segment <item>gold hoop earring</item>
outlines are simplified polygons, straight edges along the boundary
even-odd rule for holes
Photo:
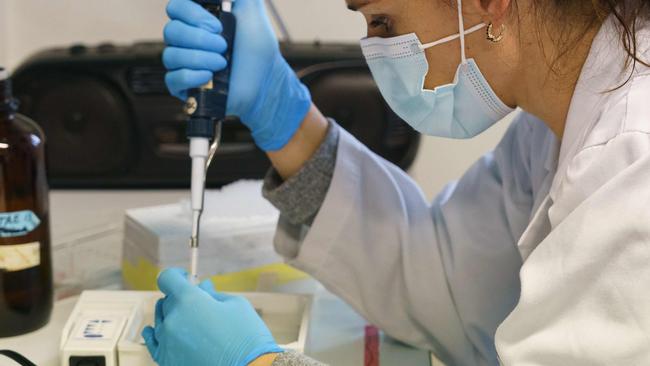
[[[487,27],[486,34],[486,39],[494,43],[496,43],[500,42],[503,38],[505,31],[505,24],[501,24],[500,31],[498,35],[494,35],[492,32],[493,28],[493,24],[494,23],[490,22]]]

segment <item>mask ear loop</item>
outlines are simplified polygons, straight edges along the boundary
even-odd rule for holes
[[[449,42],[458,38],[461,36],[460,33],[456,33],[458,34],[451,35],[443,38],[439,40],[421,45],[419,45],[419,48],[423,50],[433,47],[437,45]],[[483,28],[486,26],[484,23],[480,23],[464,31],[464,34],[467,35]]]
[[[486,26],[484,23],[480,23],[466,30],[464,28],[464,21],[462,11],[462,0],[457,0],[458,6],[458,10],[459,32],[456,34],[448,36],[436,41],[422,45],[418,45],[421,50],[424,50],[434,46],[448,42],[453,40],[460,37],[461,59],[461,64],[466,64],[467,60],[465,50],[465,35],[472,33]]]
[[[462,11],[462,0],[457,0],[458,5],[458,9],[459,31],[460,37],[461,59],[461,63],[464,64],[467,62],[465,50],[465,33],[463,16]]]

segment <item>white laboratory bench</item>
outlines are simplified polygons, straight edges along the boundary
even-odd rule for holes
[[[153,191],[55,191],[51,192],[51,217],[53,245],[59,245],[76,237],[82,237],[91,231],[114,230],[113,234],[106,236],[106,240],[120,240],[123,215],[126,209],[176,202],[187,197],[187,191],[179,190]],[[366,321],[340,299],[329,292],[315,280],[309,279],[285,285],[277,290],[283,292],[310,293],[314,295],[310,332],[306,349],[307,354],[323,362],[337,366],[364,366]],[[58,366],[58,350],[61,331],[76,301],[76,297],[67,297],[56,302],[51,320],[47,326],[35,332],[18,337],[8,338],[0,338],[0,349],[12,349],[24,355],[40,366]],[[411,348],[382,336],[379,348],[380,354],[379,364],[388,365],[443,365],[430,356],[428,352]],[[0,356],[0,366],[15,366],[13,362]],[[111,243],[111,247],[119,248],[119,243]],[[113,288],[120,286],[114,283]]]

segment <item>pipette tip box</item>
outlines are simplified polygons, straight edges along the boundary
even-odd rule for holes
[[[217,190],[206,190],[204,214],[201,223],[198,273],[200,279],[211,278],[219,291],[263,291],[288,282],[306,278],[306,274],[285,264],[283,259],[273,249],[273,239],[279,212],[261,196],[261,181],[240,181]],[[189,239],[191,232],[191,213],[189,202],[185,201],[172,204],[127,210],[125,216],[122,269],[124,287],[136,290],[155,290],[157,274],[164,268],[173,267],[188,268],[190,261]]]

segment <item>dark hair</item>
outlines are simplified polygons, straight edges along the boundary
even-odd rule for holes
[[[620,35],[620,39],[624,48],[628,55],[626,66],[631,62],[634,69],[637,62],[650,68],[650,61],[641,59],[638,53],[638,29],[644,26],[644,22],[650,22],[650,0],[533,0],[533,6],[544,14],[542,21],[549,19],[558,19],[560,26],[555,41],[559,46],[558,55],[550,66],[553,71],[555,64],[566,55],[571,53],[574,48],[582,39],[587,32],[595,27],[600,26],[608,16],[614,16]],[[575,26],[583,27],[582,32],[575,32]],[[578,37],[569,38],[577,33]]]
[[[650,21],[650,0],[591,0],[592,6],[598,18],[603,19],[610,14],[616,18],[617,25],[621,31],[621,40],[629,56],[628,61],[631,60],[635,63],[638,62],[650,68],[649,60],[642,60],[637,53],[637,30],[641,23]],[[565,2],[561,0],[554,0],[558,3]]]

